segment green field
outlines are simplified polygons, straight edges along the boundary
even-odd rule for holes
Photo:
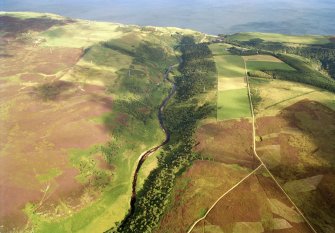
[[[306,44],[325,44],[330,43],[329,37],[325,36],[313,35],[307,35],[297,36],[272,33],[263,33],[253,32],[250,32],[246,33],[238,33],[231,35],[228,36],[229,39],[243,41],[247,41],[252,39],[256,39],[258,38],[266,41],[277,42],[287,43]]]
[[[244,117],[250,117],[250,110],[249,101],[246,88],[241,88],[243,89],[236,89],[218,92],[218,100],[217,119],[220,120],[230,119]]]
[[[245,68],[243,59],[241,56],[231,55],[223,55],[219,56],[214,56],[218,73],[218,82],[217,105],[217,120],[223,120],[235,118],[245,117],[249,117],[250,115],[249,101],[247,93],[247,89],[244,80],[245,72]],[[212,48],[210,48],[216,50],[216,47]]]
[[[219,76],[228,77],[244,77],[245,73],[244,61],[243,60],[241,56],[231,55],[226,55],[222,56],[216,56],[215,59],[217,69]]]
[[[247,69],[250,70],[254,71],[259,70],[279,70],[294,71],[295,69],[283,62],[282,63],[280,62],[262,61],[248,61],[246,62],[247,66]]]
[[[230,52],[226,50],[231,47],[232,47],[232,45],[220,43],[213,43],[215,44],[210,44],[209,47],[211,50],[214,56],[223,55],[230,55]]]

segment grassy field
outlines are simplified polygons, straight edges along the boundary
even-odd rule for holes
[[[215,56],[215,60],[219,77],[221,76],[230,78],[239,77],[244,77],[245,73],[244,64],[242,57],[234,55],[226,55],[222,56]]]
[[[248,61],[246,62],[247,66],[247,69],[252,71],[261,70],[282,70],[292,71],[296,70],[285,63],[281,62],[263,61]]]
[[[226,119],[230,119],[244,117],[250,117],[250,110],[249,101],[246,88],[241,88],[243,89],[235,89],[224,91],[222,91],[218,92],[218,102],[217,117],[219,120]]]
[[[34,18],[38,18],[45,17],[53,19],[64,19],[64,17],[56,14],[49,13],[45,13],[29,12],[1,12],[0,10],[0,15],[16,17],[17,18],[23,19]]]
[[[273,56],[269,55],[250,55],[248,56],[243,56],[243,58],[244,60],[249,62],[250,61],[260,61],[277,62],[281,63],[283,62],[279,59]]]
[[[269,55],[253,55],[249,56],[243,56],[243,58],[246,63],[246,64],[248,71],[258,71],[265,70],[263,71],[272,70],[280,70],[291,71],[295,71],[295,69],[290,66],[277,58],[273,56]]]
[[[248,97],[247,92],[246,84],[244,79],[245,75],[245,71],[244,62],[241,56],[231,55],[219,55],[214,57],[216,64],[218,72],[218,82],[217,105],[217,120],[221,120],[244,117],[250,117],[250,110]]]
[[[157,168],[158,164],[157,156],[158,157],[160,153],[160,149],[153,154],[148,157],[143,164],[138,174],[137,185],[137,191],[140,191],[142,188],[144,184],[147,177],[149,176],[150,172],[156,168]]]
[[[317,101],[325,105],[334,110],[335,110],[335,99],[334,95],[326,91],[306,85],[297,83],[293,83],[288,81],[276,80],[267,80],[260,78],[251,78],[250,81],[251,87],[256,89],[260,92],[261,100],[257,108],[257,115],[261,116],[274,115],[278,113],[284,108],[297,102],[307,98],[313,100]]]
[[[329,37],[325,36],[311,35],[296,36],[280,34],[270,33],[249,32],[247,33],[238,33],[231,35],[228,36],[229,39],[237,40],[242,41],[247,41],[253,39],[259,38],[266,41],[277,42],[287,43],[306,44],[325,44],[330,43]]]
[[[119,38],[123,35],[122,31],[118,30],[120,27],[119,25],[110,23],[87,21],[77,21],[77,22],[63,26],[55,26],[44,32],[40,33],[39,37],[43,41],[41,46],[56,47],[73,47],[78,48],[87,47],[96,43],[100,41]]]
[[[214,56],[225,55],[230,55],[230,52],[226,50],[231,47],[232,47],[232,45],[220,43],[213,43],[215,44],[210,44],[209,47],[211,50]]]

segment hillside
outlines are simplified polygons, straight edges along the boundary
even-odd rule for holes
[[[334,232],[335,168],[333,139],[335,135],[335,76],[334,69],[335,49],[334,38],[329,36],[299,36],[259,33],[244,33],[214,36],[187,29],[141,26],[72,19],[52,14],[25,12],[0,12],[0,124],[1,128],[0,155],[0,232],[7,232],[248,232]]]

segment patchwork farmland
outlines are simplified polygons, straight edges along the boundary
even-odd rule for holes
[[[245,77],[245,72],[244,63],[242,57],[233,55],[215,55],[214,58],[216,63],[218,75],[218,82],[217,105],[217,120],[222,120],[238,118],[243,117],[250,117],[250,109],[248,100],[246,84]],[[213,53],[216,54],[226,50],[226,47],[218,47],[220,48],[213,47]]]

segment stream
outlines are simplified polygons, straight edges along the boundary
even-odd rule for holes
[[[168,95],[162,102],[159,108],[158,114],[158,118],[161,129],[164,131],[165,135],[165,139],[161,144],[154,147],[142,153],[139,159],[135,172],[133,176],[132,189],[132,194],[130,202],[130,211],[127,216],[126,215],[125,221],[133,214],[135,210],[136,196],[136,190],[138,174],[142,165],[148,157],[154,153],[156,151],[169,142],[170,138],[170,134],[164,124],[163,119],[163,111],[168,102],[176,91],[176,87],[175,85],[168,77],[173,67],[174,66],[169,66],[165,73],[164,74],[164,81],[167,81],[173,84],[173,86]]]

